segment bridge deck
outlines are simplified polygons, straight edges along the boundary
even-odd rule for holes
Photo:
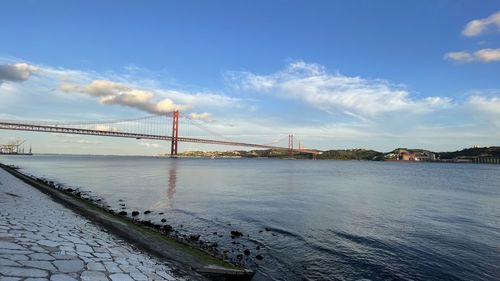
[[[0,129],[9,130],[29,131],[53,133],[72,134],[85,135],[102,136],[115,137],[158,140],[172,141],[172,137],[167,136],[147,134],[131,133],[115,131],[96,130],[65,127],[45,125],[27,124],[20,123],[0,122]],[[289,150],[289,148],[276,146],[238,142],[225,141],[221,140],[206,139],[183,137],[178,137],[178,141],[185,142],[210,144],[232,146],[236,146],[258,148],[282,150]],[[315,150],[301,149],[293,149],[294,152],[297,152],[313,154],[318,154],[319,152]]]

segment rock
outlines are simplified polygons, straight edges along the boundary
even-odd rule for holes
[[[118,214],[122,216],[126,216],[127,214],[127,212],[125,211],[120,211]]]
[[[266,227],[265,230],[266,231],[270,231],[270,229]]]
[[[173,227],[172,226],[167,224],[168,225],[165,225],[162,227],[164,231],[169,232],[173,230]]]
[[[231,231],[231,235],[236,237],[240,237],[244,235],[240,232],[235,230],[233,231]]]
[[[145,212],[144,210],[144,214],[148,214],[152,212],[150,210],[146,210]]]
[[[242,260],[243,256],[242,254],[239,254],[235,257],[239,260]]]
[[[161,222],[164,222],[162,223],[166,222],[166,219],[161,219]]]
[[[246,249],[245,248],[244,253],[247,257],[248,256],[250,255],[250,250]]]
[[[164,213],[165,212],[160,212],[159,215],[163,215]]]
[[[190,234],[189,239],[193,241],[198,241],[200,237],[200,235],[191,235]]]
[[[259,233],[262,233],[263,231],[264,230],[259,230]]]
[[[133,211],[132,213],[132,217],[133,215],[134,217],[139,215],[140,213],[137,211]]]
[[[213,235],[217,235],[217,232],[213,232]]]
[[[262,247],[258,246],[257,245],[256,250],[260,250],[261,248]]]
[[[258,255],[257,254],[255,258],[258,260],[263,260],[263,256],[259,254]]]

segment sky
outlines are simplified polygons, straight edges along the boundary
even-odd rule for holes
[[[2,1],[0,15],[0,119],[65,121],[106,120],[161,115],[179,109],[182,116],[233,140],[287,146],[286,135],[293,134],[307,148],[328,149],[364,148],[387,152],[397,147],[422,148],[438,151],[458,150],[466,147],[500,145],[500,1],[427,0],[421,1],[147,1],[19,1]],[[127,154],[155,155],[169,150],[169,143],[142,140],[6,131],[0,131],[0,144],[24,138],[38,153]],[[180,143],[179,150],[234,149]],[[193,130],[194,137],[203,134]]]

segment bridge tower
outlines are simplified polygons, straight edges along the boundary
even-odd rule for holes
[[[178,127],[179,111],[177,110],[173,112],[173,116],[172,121],[173,119],[172,129],[171,148],[171,156],[177,156],[178,140]]]
[[[289,135],[288,150],[289,158],[292,158],[293,156],[293,135]]]

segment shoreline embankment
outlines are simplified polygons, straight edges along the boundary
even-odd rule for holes
[[[188,270],[192,270],[202,275],[211,280],[241,281],[251,280],[254,274],[253,271],[212,256],[208,252],[172,238],[166,235],[170,229],[160,229],[152,225],[143,225],[138,222],[105,209],[91,201],[69,191],[62,189],[58,189],[55,184],[39,178],[21,173],[16,167],[4,165],[0,163],[0,167],[20,180],[48,195],[55,201],[98,224],[119,237],[161,258],[164,258],[180,267]]]

